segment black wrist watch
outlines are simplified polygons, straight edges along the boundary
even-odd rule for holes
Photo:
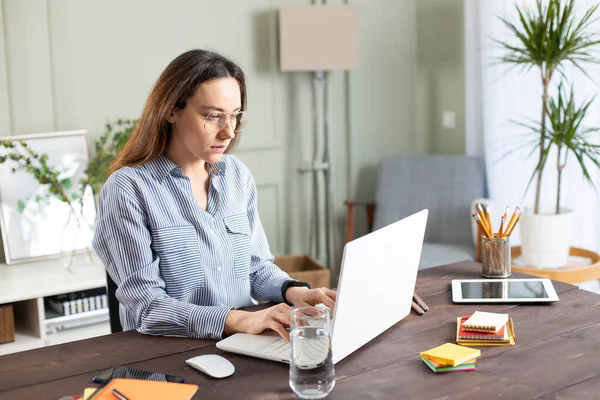
[[[291,287],[306,287],[310,289],[311,289],[310,283],[293,280],[286,280],[282,286],[282,297],[284,302],[290,306],[294,305],[288,301],[286,297],[286,291]]]

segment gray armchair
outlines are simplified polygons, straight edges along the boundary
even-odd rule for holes
[[[412,214],[425,208],[429,209],[429,215],[419,269],[423,269],[465,260],[473,260],[475,256],[474,234],[471,213],[473,199],[483,198],[487,195],[484,162],[482,158],[463,156],[441,155],[429,155],[427,156],[392,156],[384,158],[379,165],[375,203],[367,203],[347,201],[346,242],[353,238],[355,209],[357,205],[366,205],[369,230],[378,229]]]

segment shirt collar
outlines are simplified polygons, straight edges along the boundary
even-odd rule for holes
[[[160,182],[169,174],[173,171],[182,170],[177,165],[164,155],[160,155],[160,156],[146,164],[150,171],[153,177]]]
[[[225,175],[226,167],[226,162],[224,161],[225,155],[224,155],[222,159],[219,161],[215,163],[209,163],[208,165],[209,171],[211,175]]]
[[[147,163],[149,169],[154,178],[160,182],[162,182],[167,175],[176,173],[183,174],[183,170],[167,157],[163,155],[161,155],[154,160]],[[214,163],[208,163],[208,168],[211,175],[225,175],[226,165],[224,158],[218,162]]]

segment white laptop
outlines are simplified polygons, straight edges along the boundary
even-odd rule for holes
[[[333,361],[337,363],[398,322],[410,313],[428,214],[426,209],[345,244],[331,334]],[[273,331],[257,335],[238,333],[220,341],[216,345],[220,350],[281,362],[289,362],[290,352],[289,344]]]

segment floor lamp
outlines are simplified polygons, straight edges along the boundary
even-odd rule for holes
[[[336,265],[336,253],[332,182],[330,132],[330,125],[328,111],[328,77],[330,71],[351,70],[358,68],[358,30],[357,9],[356,5],[290,5],[280,7],[279,21],[280,67],[282,71],[301,71],[313,73],[313,154],[311,162],[298,170],[302,173],[310,173],[313,177],[312,209],[313,231],[315,242],[313,257],[326,265],[331,269]]]

